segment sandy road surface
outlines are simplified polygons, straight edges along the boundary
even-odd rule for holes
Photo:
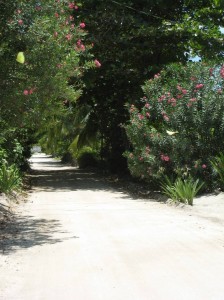
[[[46,156],[38,154],[32,158],[32,164],[35,171],[35,185],[28,202],[21,205],[17,221],[11,229],[15,233],[10,240],[4,244],[4,253],[0,253],[0,299],[9,300],[59,300],[162,300],[224,300],[224,230],[222,224],[213,222],[155,201],[135,200],[123,193],[113,190],[100,178],[93,174],[70,167],[66,167]]]

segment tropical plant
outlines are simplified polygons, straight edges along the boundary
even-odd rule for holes
[[[221,187],[224,188],[224,153],[220,152],[219,155],[218,155],[210,160],[210,162],[216,174],[218,174],[219,178],[219,182],[221,183]]]
[[[90,147],[83,147],[79,152],[77,156],[77,161],[80,168],[93,167],[97,166],[98,158],[99,160],[97,151],[93,149]]]
[[[0,148],[0,169],[1,167],[4,163],[5,163],[7,158],[7,154],[5,149]]]
[[[199,179],[195,180],[191,177],[185,178],[187,179],[177,178],[173,183],[166,175],[165,179],[165,183],[161,183],[161,186],[163,193],[173,200],[181,202],[186,204],[193,205],[193,200],[195,196],[196,196],[203,186],[205,184],[199,182]]]
[[[3,193],[8,194],[12,192],[14,190],[18,190],[21,186],[22,182],[21,175],[16,165],[7,166],[9,165],[7,163],[3,163],[0,169],[0,192]]]

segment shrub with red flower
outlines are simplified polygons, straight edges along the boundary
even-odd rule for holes
[[[80,23],[79,27],[80,25],[80,28],[84,29],[86,26],[87,25],[83,22],[81,23]]]
[[[224,67],[214,66],[198,63],[189,63],[186,67],[179,64],[174,64],[169,66],[153,79],[146,81],[143,90],[145,95],[141,100],[138,106],[140,109],[132,105],[130,109],[130,123],[126,125],[126,131],[131,144],[132,150],[126,153],[129,168],[133,176],[140,177],[144,174],[144,180],[150,180],[153,178],[160,178],[165,175],[184,176],[187,174],[198,176],[209,182],[211,174],[211,168],[210,159],[224,149],[224,94],[216,91],[223,88],[223,84]],[[135,157],[142,157],[143,161],[139,162]],[[150,152],[145,151],[146,147],[150,147]],[[130,161],[130,153],[134,154]],[[213,74],[211,77],[211,68]]]
[[[101,64],[96,58],[94,62],[96,67],[99,68],[101,67]]]
[[[80,96],[83,85],[82,77],[87,69],[97,67],[94,61],[93,55],[88,51],[82,52],[91,48],[91,43],[83,44],[86,35],[84,21],[80,25],[74,18],[72,9],[77,10],[77,5],[71,1],[61,1],[49,0],[43,1],[9,0],[1,2],[1,53],[5,58],[4,62],[1,66],[0,71],[1,78],[0,87],[1,110],[0,115],[0,140],[2,140],[1,134],[10,128],[9,132],[17,133],[20,129],[21,123],[25,133],[41,130],[42,124],[46,129],[46,135],[50,131],[50,127],[57,126],[72,118],[69,109],[74,108],[75,102]],[[65,107],[62,103],[63,99],[68,99],[69,103],[69,107]],[[60,139],[65,140],[61,137],[55,140],[55,144],[63,144]],[[49,126],[45,122],[50,122],[54,118],[58,119]],[[18,52],[23,54],[23,59],[17,59]],[[23,133],[19,134],[19,140],[23,141]],[[82,41],[79,46],[75,44],[78,40]],[[9,139],[13,139],[12,135]],[[64,147],[68,147],[67,143]]]

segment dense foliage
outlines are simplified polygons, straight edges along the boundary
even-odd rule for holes
[[[1,67],[0,72],[0,149],[5,149],[7,162],[11,164],[16,163],[20,168],[25,166],[25,158],[30,156],[30,147],[36,139],[34,133],[42,131],[47,140],[52,139],[52,134],[57,144],[59,122],[61,129],[74,103],[80,96],[83,85],[81,78],[85,70],[94,66],[94,62],[86,51],[84,60],[82,49],[77,45],[85,34],[85,24],[79,20],[75,13],[79,8],[68,1],[56,1],[52,0],[42,1],[16,1],[0,1],[0,43],[1,47],[0,54]]]
[[[85,0],[80,14],[86,21],[86,27],[89,33],[88,41],[94,43],[93,51],[94,55],[103,64],[99,70],[91,70],[85,76],[86,87],[78,105],[77,109],[88,107],[88,111],[86,123],[85,137],[94,136],[101,140],[101,154],[112,169],[124,168],[125,161],[121,159],[123,151],[127,148],[127,138],[121,124],[126,122],[129,117],[124,105],[128,103],[133,103],[142,96],[142,92],[140,87],[145,80],[152,77],[164,66],[172,62],[185,62],[193,55],[198,55],[203,58],[215,58],[222,57],[223,45],[223,36],[218,27],[224,24],[223,9],[210,0],[190,1],[184,1],[174,0],[170,1],[156,0],[143,0],[134,2],[130,0],[118,1]]]
[[[155,75],[153,79],[146,81],[143,90],[145,95],[141,100],[140,109],[134,105],[130,106],[131,121],[126,127],[127,133],[132,146],[134,150],[127,153],[129,167],[133,175],[139,177],[147,179],[160,178],[166,175],[184,177],[190,174],[195,177],[199,177],[208,182],[211,180],[211,168],[210,159],[223,150],[224,146],[224,142],[223,138],[224,132],[224,96],[223,89],[224,67],[211,67],[211,65],[200,63],[189,63],[188,65],[174,64],[168,67],[160,73]]]
[[[123,124],[130,118],[126,104],[134,104],[136,109],[131,112],[131,118],[137,120],[137,110],[141,114],[151,113],[150,117],[160,111],[159,105],[155,105],[152,111],[146,111],[145,103],[138,103],[138,99],[144,95],[141,89],[142,83],[157,74],[164,66],[174,62],[186,63],[192,55],[199,55],[203,60],[214,59],[218,62],[223,58],[223,35],[220,30],[220,26],[224,26],[223,0],[167,0],[116,1],[86,0],[81,4],[66,0],[50,0],[42,1],[10,0],[0,2],[0,60],[1,64],[0,75],[0,152],[9,166],[14,165],[23,170],[26,166],[26,159],[30,154],[30,145],[39,140],[44,150],[59,156],[75,158],[92,156],[103,161],[102,165],[116,171],[126,169],[126,159],[122,154],[130,146]],[[165,137],[162,146],[158,137],[158,150],[163,158],[157,166],[151,166],[157,170],[153,175],[171,171],[176,174],[184,168],[193,170],[191,164],[197,163],[200,167],[194,173],[208,174],[208,154],[215,155],[222,149],[222,143],[216,150],[212,148],[212,142],[219,142],[222,131],[222,94],[213,93],[220,83],[215,83],[219,69],[215,69],[212,76],[208,77],[206,66],[194,66],[199,84],[204,84],[203,88],[196,88],[197,94],[187,98],[193,91],[193,81],[189,81],[190,68],[183,68],[175,65],[144,86],[145,93],[160,97],[169,92],[176,98],[178,92],[184,95],[174,108],[174,102],[165,105],[161,125],[155,119],[154,130],[164,132],[165,128],[164,124],[172,122],[172,127],[166,129],[179,132]],[[189,158],[177,159],[189,145],[188,137],[197,144],[190,151]],[[202,105],[206,92],[211,95],[210,104],[205,107],[205,115],[194,107]],[[192,127],[204,123],[207,114],[211,117],[208,125],[200,127],[200,131],[197,136]],[[91,147],[91,155],[83,154],[81,147],[86,146]],[[182,127],[186,127],[188,133],[186,137],[180,133]],[[175,120],[167,115],[175,108]],[[189,116],[190,124],[182,116],[184,111]],[[178,137],[184,138],[182,147],[177,143]],[[173,159],[169,154],[173,148],[177,151]],[[147,130],[147,116],[142,122]],[[189,106],[184,106],[184,100],[188,99]],[[173,87],[172,91],[168,91],[168,83]],[[204,134],[209,129],[209,138]],[[204,147],[204,154],[201,153],[200,147]],[[143,174],[136,170],[132,173]],[[169,76],[174,76],[173,82]],[[217,110],[212,110],[214,104]],[[143,144],[140,137],[139,144]],[[189,92],[183,93],[186,88]],[[206,81],[200,82],[201,78]]]

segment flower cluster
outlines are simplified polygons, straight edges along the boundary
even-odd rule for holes
[[[35,90],[35,88],[30,88],[32,89],[27,90],[29,89],[25,89],[23,92],[23,96],[24,94],[25,96],[33,94]]]
[[[223,85],[224,71],[224,64],[221,68],[198,63],[194,63],[184,67],[178,65],[178,67],[170,65],[167,69],[146,82],[143,88],[144,96],[141,100],[142,105],[140,109],[133,105],[130,106],[130,122],[125,128],[132,147],[131,153],[127,155],[129,169],[134,176],[141,177],[144,175],[145,180],[152,178],[150,177],[159,178],[165,175],[183,176],[186,172],[194,176],[201,177],[202,180],[208,180],[211,175],[211,166],[209,162],[211,155],[215,155],[224,149],[224,113]]]
[[[68,5],[69,8],[72,9],[78,10],[78,6],[74,3],[70,2]]]
[[[101,67],[101,64],[96,58],[94,62],[96,67],[99,68]]]
[[[162,155],[160,156],[162,161],[169,162],[170,161],[170,157],[167,155],[160,154]]]
[[[224,80],[224,66],[223,64],[220,70],[220,75]]]

